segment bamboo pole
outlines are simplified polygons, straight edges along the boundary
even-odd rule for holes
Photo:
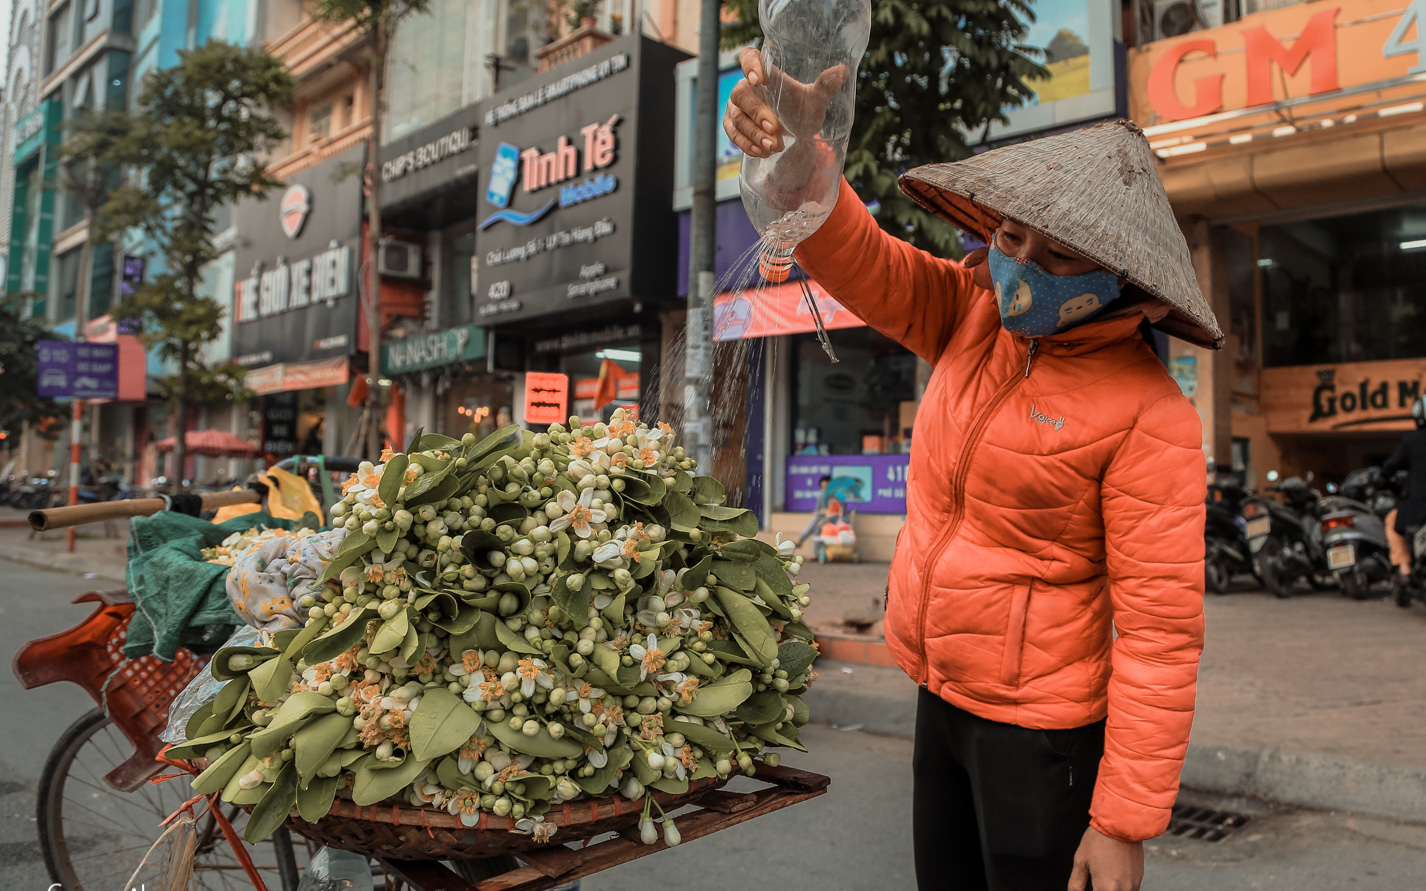
[[[124,500],[32,511],[28,517],[31,528],[37,531],[43,531],[111,520],[153,515],[169,508],[170,502],[165,498],[125,499]],[[230,505],[261,503],[261,495],[252,489],[238,489],[230,491],[204,494],[200,496],[202,510],[211,510]]]

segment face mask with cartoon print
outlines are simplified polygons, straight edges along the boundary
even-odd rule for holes
[[[1118,276],[1103,269],[1078,275],[1062,276],[1052,274],[1033,261],[1008,257],[992,241],[987,260],[1002,324],[1008,330],[1026,337],[1042,337],[1057,334],[1091,319],[1121,295]]]

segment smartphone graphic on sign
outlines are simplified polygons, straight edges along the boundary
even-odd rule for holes
[[[495,158],[491,166],[486,198],[493,205],[504,209],[509,205],[518,175],[519,159],[519,148],[507,143],[500,143],[496,150]]]

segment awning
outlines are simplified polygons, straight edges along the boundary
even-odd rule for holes
[[[803,296],[801,285],[795,281],[774,285],[765,284],[760,288],[720,293],[714,300],[714,340],[719,342],[761,337],[812,332],[816,330],[815,322]],[[813,282],[809,283],[825,327],[831,329],[858,327],[866,324]]]
[[[212,457],[254,457],[262,453],[250,443],[229,432],[214,430],[188,431],[185,437],[188,453]],[[155,447],[160,452],[167,453],[175,448],[177,438],[170,436],[156,443]]]
[[[331,358],[297,363],[282,363],[249,370],[244,377],[244,387],[260,395],[288,391],[294,391],[335,386],[346,383],[350,376],[350,367],[347,357],[340,356]]]

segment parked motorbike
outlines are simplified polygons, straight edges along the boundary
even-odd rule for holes
[[[1249,541],[1245,533],[1246,522],[1241,514],[1243,503],[1253,493],[1235,479],[1228,477],[1210,483],[1206,509],[1205,536],[1205,584],[1208,591],[1215,594],[1226,594],[1234,575],[1247,574],[1258,575]]]
[[[9,504],[13,507],[26,511],[40,509],[50,506],[58,488],[56,483],[57,473],[52,470],[45,474],[31,476],[13,489]]]
[[[1356,600],[1369,598],[1371,584],[1390,579],[1392,571],[1384,518],[1395,506],[1395,497],[1384,488],[1379,469],[1374,467],[1354,471],[1349,474],[1338,491],[1320,500],[1318,506],[1323,547],[1328,567],[1335,577],[1344,595]]]
[[[1289,597],[1297,581],[1304,580],[1314,589],[1323,590],[1333,581],[1327,565],[1318,509],[1321,494],[1311,487],[1309,478],[1291,477],[1273,483],[1266,491],[1281,493],[1287,502],[1283,504],[1261,494],[1244,499],[1242,515],[1245,521],[1245,534],[1255,558],[1259,576],[1267,590],[1279,598]]]

